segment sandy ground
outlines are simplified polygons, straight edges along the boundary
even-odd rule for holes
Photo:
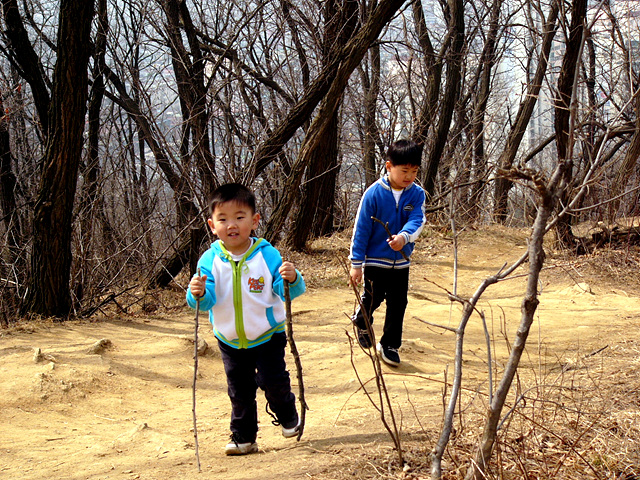
[[[211,348],[199,358],[196,405],[201,473],[197,472],[192,418],[193,346],[194,313],[184,306],[152,315],[102,316],[86,321],[23,324],[0,333],[0,479],[251,479],[426,478],[381,470],[393,453],[390,438],[359,384],[358,375],[374,395],[371,361],[359,348],[351,349],[349,338],[352,332],[348,317],[354,310],[354,295],[337,265],[347,246],[344,236],[325,242],[314,255],[295,258],[310,283],[307,293],[294,302],[294,337],[303,362],[306,399],[310,408],[302,440],[284,439],[265,412],[264,396],[259,392],[260,425],[258,454],[242,457],[225,457],[223,448],[228,439],[229,407],[224,374],[210,326],[202,314],[199,334]],[[540,303],[523,367],[540,381],[580,358],[607,358],[626,346],[628,355],[622,364],[638,373],[637,344],[629,346],[629,340],[637,340],[640,324],[640,299],[636,275],[621,274],[629,269],[594,268],[586,258],[564,258],[550,257],[540,284]],[[450,242],[435,234],[419,243],[411,276],[412,287],[399,368],[383,367],[396,419],[407,445],[422,445],[425,453],[431,449],[441,426],[443,384],[453,365],[454,334],[422,323],[419,319],[454,327],[460,319],[460,306],[449,302],[444,288],[453,290],[453,253]],[[457,292],[468,298],[484,278],[520,256],[526,249],[524,232],[494,229],[487,232],[467,232],[460,237]],[[525,276],[518,276],[489,288],[480,305],[486,317],[498,371],[518,327]],[[474,315],[465,335],[465,385],[471,397],[487,385],[487,350],[480,318]],[[112,345],[95,353],[90,349],[100,339],[108,339]],[[626,420],[629,431],[638,431],[638,416]],[[298,388],[293,360],[289,356],[295,392]],[[382,308],[373,327],[381,334]]]

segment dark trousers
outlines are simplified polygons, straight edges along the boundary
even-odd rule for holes
[[[366,266],[364,270],[364,291],[361,298],[362,305],[368,316],[371,323],[373,323],[373,314],[385,299],[386,301],[386,313],[383,334],[379,342],[386,347],[399,348],[402,341],[403,320],[408,301],[407,298],[409,278],[409,268],[394,269]],[[365,329],[366,325],[363,313],[359,307],[355,316],[354,321],[359,328]]]
[[[232,432],[240,435],[245,441],[250,442],[255,440],[258,428],[258,421],[256,395],[257,387],[261,388],[265,393],[269,408],[275,415],[281,424],[288,424],[297,419],[297,412],[295,404],[295,397],[291,390],[289,373],[286,369],[285,358],[286,334],[277,332],[269,341],[261,345],[247,349],[235,349],[219,341],[219,345],[227,379],[229,397],[231,401],[232,409],[230,428]]]

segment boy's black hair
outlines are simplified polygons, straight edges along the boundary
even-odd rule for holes
[[[222,185],[215,189],[210,198],[209,205],[210,214],[212,215],[216,207],[221,204],[228,202],[235,202],[250,207],[254,214],[256,210],[256,201],[253,192],[247,187],[238,183],[228,183]]]
[[[386,154],[386,160],[390,161],[392,165],[396,166],[399,165],[407,165],[407,164],[420,167],[422,159],[422,146],[410,140],[402,139],[391,144],[388,148]]]

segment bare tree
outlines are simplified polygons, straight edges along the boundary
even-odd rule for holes
[[[361,82],[364,93],[364,112],[361,129],[363,156],[362,162],[363,166],[365,181],[365,187],[370,185],[376,181],[378,170],[376,163],[376,147],[380,144],[378,126],[376,120],[378,97],[380,93],[381,61],[381,52],[380,45],[377,43],[372,46],[363,62],[359,67]]]
[[[402,0],[382,0],[374,10],[367,21],[343,48],[335,54],[332,62],[324,69],[320,78],[327,76],[331,73],[332,81],[318,113],[308,131],[300,152],[285,186],[282,199],[267,224],[265,236],[271,240],[275,239],[286,219],[306,167],[309,163],[311,156],[327,133],[349,78],[363,57],[370,46],[390,19],[403,4]]]
[[[102,199],[99,195],[100,162],[99,153],[101,114],[105,88],[104,81],[104,71],[108,24],[106,0],[98,0],[97,11],[97,30],[95,43],[94,60],[92,68],[93,83],[90,91],[88,103],[88,147],[86,162],[80,166],[82,175],[84,180],[80,203],[81,216],[80,221],[80,235],[82,239],[81,243],[84,247],[84,259],[92,258],[93,246],[94,223],[96,218],[103,218],[104,213],[100,211],[102,204]],[[76,302],[82,303],[84,291],[92,265],[85,261],[79,269],[79,277],[73,283],[74,294]],[[99,215],[93,215],[96,211]]]
[[[625,38],[617,19],[609,7],[607,13],[612,25],[611,31],[614,42],[620,49],[622,62],[630,96],[635,99],[632,103],[635,117],[635,124],[632,128],[632,135],[629,146],[622,161],[614,174],[610,192],[611,196],[614,200],[609,207],[609,217],[612,221],[623,203],[621,196],[628,184],[640,156],[640,72],[631,60],[635,56],[629,49],[630,38]]]
[[[306,173],[306,181],[301,189],[300,206],[294,216],[295,228],[291,228],[285,242],[297,250],[303,250],[311,236],[330,233],[333,228],[333,209],[335,198],[337,174],[339,167],[338,163],[339,113],[341,98],[331,116],[325,133],[311,152]],[[333,1],[326,2],[324,7],[325,25],[323,64],[329,64],[334,56],[349,39],[356,28],[358,22],[357,11],[357,2],[348,0],[341,3]]]
[[[442,154],[446,144],[455,106],[460,94],[461,73],[462,67],[462,57],[464,46],[464,8],[462,0],[449,0],[447,4],[448,8],[448,28],[447,37],[444,43],[450,42],[447,52],[445,88],[435,133],[435,138],[432,146],[427,153],[426,166],[423,178],[423,185],[428,196],[433,196],[435,189],[435,183]]]
[[[2,6],[9,49],[8,53],[9,59],[20,71],[21,76],[28,82],[31,88],[35,106],[39,116],[42,134],[46,135],[49,130],[49,115],[50,99],[48,83],[41,60],[36,53],[30,40],[18,6],[17,0],[3,0]]]
[[[497,161],[499,169],[506,171],[510,169],[516,157],[540,93],[547,70],[550,53],[557,28],[557,21],[559,9],[559,3],[553,0],[547,17],[543,22],[542,42],[540,49],[537,53],[537,64],[535,73],[527,85],[527,92],[520,104],[514,123],[509,133],[505,147]],[[495,182],[494,201],[494,219],[501,222],[505,222],[507,215],[507,204],[509,191],[512,183],[506,178],[499,175]],[[536,53],[533,49],[530,54],[535,55]]]
[[[8,118],[5,114],[0,120],[0,210],[3,215],[3,222],[7,238],[6,241],[6,249],[3,254],[6,264],[12,264],[19,261],[19,256],[15,250],[19,248],[22,241],[22,231],[20,219],[17,214],[16,195],[16,188],[17,180],[12,168],[14,162],[10,147],[9,124]],[[4,102],[0,96],[0,111],[5,112]],[[4,272],[5,277],[9,272]]]
[[[34,222],[33,247],[31,254],[31,274],[23,311],[49,316],[66,317],[71,312],[71,300],[69,280],[72,259],[71,254],[71,226],[74,200],[83,140],[84,120],[87,107],[88,74],[87,70],[90,52],[90,34],[94,8],[93,0],[81,1],[63,0],[60,5],[56,68],[54,72],[52,100],[48,125],[46,150],[40,187],[34,210]]]
[[[548,181],[536,176],[530,177],[540,197],[540,203],[530,239],[527,255],[529,267],[526,290],[521,309],[522,315],[513,345],[501,379],[487,411],[487,417],[477,453],[476,458],[471,461],[465,478],[478,480],[485,477],[485,472],[495,444],[498,425],[506,399],[519,365],[523,353],[538,304],[538,287],[539,275],[544,263],[545,255],[543,247],[544,236],[548,230],[548,223],[551,216],[556,209],[559,200],[567,187],[571,172],[571,162],[561,161]]]

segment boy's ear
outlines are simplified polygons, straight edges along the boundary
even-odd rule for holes
[[[217,236],[216,229],[215,231],[213,220],[210,218],[208,218],[207,221],[207,223],[211,230],[213,234]]]
[[[255,213],[253,216],[252,221],[252,230],[253,230],[257,229],[259,222],[260,218],[260,214],[259,213]]]
[[[385,163],[385,167],[388,172],[393,165],[391,161],[387,160]]]

